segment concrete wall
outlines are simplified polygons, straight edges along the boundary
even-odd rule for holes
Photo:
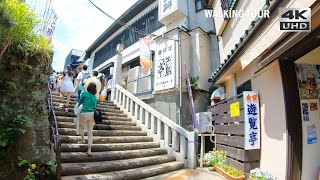
[[[146,103],[158,111],[162,114],[178,124],[178,120],[179,98],[179,92],[174,92],[176,93],[172,93],[163,95],[156,95],[155,94],[153,98],[142,100]],[[187,92],[184,92],[182,98],[182,121],[181,126],[186,129],[190,129],[190,126],[192,121],[189,98]],[[207,106],[209,105],[209,101],[207,99],[208,94],[205,92],[196,92],[193,96],[195,108],[195,113],[207,111],[206,110]]]
[[[237,86],[251,79],[252,85],[252,90],[258,92],[260,102],[261,126],[261,151],[260,168],[268,171],[279,179],[284,180],[286,176],[287,147],[286,130],[286,122],[284,98],[280,69],[278,61],[275,61],[257,74],[253,74],[258,70],[258,66],[252,63],[249,65],[242,71],[236,74]],[[225,84],[228,95],[232,88],[232,81],[228,80]]]
[[[219,40],[219,46],[221,61],[223,61],[226,57],[230,51],[239,40],[239,39],[243,34],[245,31],[249,26],[254,17],[250,17],[242,18],[240,17],[232,18],[228,21],[224,20],[224,18],[222,17],[216,17],[218,18],[214,18],[215,25],[217,32],[217,34],[221,36]],[[265,0],[239,0],[237,5],[235,9],[238,10],[258,10],[262,9],[263,5],[265,4]],[[220,1],[215,1],[213,8],[214,11],[221,11],[221,5]]]
[[[253,90],[258,92],[259,96],[260,103],[261,125],[261,155],[260,168],[265,169],[269,171],[275,176],[279,179],[285,179],[286,175],[287,150],[286,125],[285,107],[283,89],[279,63],[278,61],[275,61],[266,68],[252,78],[252,84]]]

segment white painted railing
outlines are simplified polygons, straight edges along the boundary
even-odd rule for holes
[[[120,86],[115,84],[114,90],[115,94],[114,103],[130,117],[142,128],[142,130],[147,132],[149,136],[152,136],[155,141],[160,143],[161,148],[166,148],[169,154],[174,154],[177,160],[185,163],[188,168],[196,168],[196,150],[197,136],[195,132],[189,132],[145,103],[141,100]]]

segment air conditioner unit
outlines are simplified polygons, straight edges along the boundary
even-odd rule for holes
[[[212,133],[212,113],[210,112],[198,112],[200,113],[196,113],[196,121],[197,121],[199,125],[199,130],[198,128],[199,133]]]

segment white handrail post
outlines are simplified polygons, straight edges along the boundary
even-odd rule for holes
[[[131,116],[134,116],[134,110],[133,112],[134,107],[134,103],[132,99],[130,99],[130,110]]]
[[[173,129],[172,136],[172,148],[177,152],[179,151],[180,147],[180,137],[178,132],[174,130]]]
[[[112,82],[111,97],[111,101],[113,102],[115,98],[115,89],[116,91],[115,85],[121,85],[122,71],[122,51],[124,46],[122,44],[118,44],[117,47],[117,58],[114,62],[114,70],[112,78]]]
[[[139,107],[138,103],[134,103],[135,105],[135,119],[138,120],[139,118],[138,114],[139,108]]]
[[[126,108],[125,108],[128,113],[130,111],[130,107],[128,106],[130,106],[129,101],[130,103],[130,100],[128,96],[126,96]]]
[[[169,146],[171,143],[172,137],[171,128],[169,126],[165,124],[164,127],[164,138],[165,144]]]
[[[185,157],[186,159],[187,155],[188,149],[187,150],[188,146],[188,138],[183,136],[184,135],[180,135],[180,153],[184,159]]]
[[[188,132],[188,141],[187,164],[188,168],[195,169],[197,164],[196,160],[197,158],[196,152],[197,144],[198,143],[197,140],[197,135],[196,131],[192,131],[194,132]]]
[[[163,123],[162,123],[161,119],[157,119],[157,135],[160,139],[164,139],[163,135],[164,136],[163,130],[164,131],[163,127]]]
[[[151,114],[151,130],[153,134],[156,134],[156,129],[157,131],[156,126],[156,121],[154,115]]]

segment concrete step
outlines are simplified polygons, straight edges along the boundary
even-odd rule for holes
[[[101,124],[97,124],[94,126],[94,130],[126,130],[137,131],[141,131],[141,127],[134,126],[122,125],[111,125]],[[75,130],[75,124],[72,122],[57,122],[58,128],[74,128]]]
[[[109,116],[103,116],[103,120],[118,121],[127,121],[131,122],[133,120],[130,118],[123,117]],[[74,122],[74,118],[76,117],[60,116],[59,117],[56,113],[57,121],[68,122]]]
[[[60,99],[60,95],[58,94],[53,94],[52,97],[54,99]],[[72,95],[70,98],[70,100],[76,101],[77,100],[76,96]],[[112,101],[100,101],[103,102],[108,103],[112,103]],[[66,99],[66,95],[65,94],[64,99]]]
[[[100,109],[105,109],[103,108],[110,109],[120,110],[120,108],[119,108],[114,105],[103,105],[97,104],[97,108]],[[59,107],[60,103],[60,101],[58,102],[53,102],[53,104],[55,107],[55,108]],[[70,104],[69,107],[72,108],[76,105],[75,104],[73,105]]]
[[[98,105],[103,105],[116,106],[111,102],[106,102],[98,101]],[[71,106],[73,106],[78,102],[76,100],[72,100],[71,98],[70,102]],[[61,103],[61,102],[60,98],[54,98],[52,99],[54,103],[55,102]],[[66,98],[64,98],[64,103],[66,100]]]
[[[158,155],[156,156],[138,158],[123,160],[113,161],[111,164],[110,161],[91,162],[77,163],[62,163],[62,170],[61,172],[62,176],[70,175],[74,175],[89,174],[106,172],[122,170],[136,168],[153,165],[165,163],[175,161],[175,157],[172,155]]]
[[[160,143],[156,142],[137,142],[135,143],[128,143],[108,144],[93,144],[92,148],[92,152],[112,151],[134,150],[139,149],[158,148],[160,147]],[[61,144],[61,151],[64,152],[87,152],[87,148],[88,148],[87,144]]]
[[[98,108],[100,107],[96,108],[101,111],[103,113],[114,113],[110,115],[113,115],[118,114],[122,114],[124,118],[125,117],[126,117],[121,110],[113,108]],[[65,108],[62,108],[58,106],[55,106],[55,110],[56,112],[60,111],[64,112],[65,110]],[[70,107],[69,109],[70,110],[68,111],[73,113],[74,112],[74,108],[72,107]]]
[[[153,138],[152,137],[144,136],[113,136],[109,137],[101,136],[93,136],[93,143],[96,144],[100,144],[119,143],[123,143],[142,142],[152,142],[153,140]],[[76,136],[60,135],[60,139],[61,143],[75,143],[80,142],[81,138],[81,136]],[[87,142],[87,136],[85,136],[86,144]]]
[[[129,121],[117,121],[116,119],[114,120],[103,120],[102,123],[108,125],[124,125],[135,126],[136,124],[135,122]],[[57,116],[57,122],[72,122],[73,124],[74,120],[75,117],[71,117]]]
[[[86,162],[105,161],[109,161],[127,159],[137,158],[154,156],[157,155],[167,154],[167,150],[165,149],[159,148],[155,148],[153,149],[146,149],[136,150],[118,151],[98,152],[93,152],[91,156],[90,156],[85,152],[67,152],[61,153],[61,160],[63,163],[74,162]]]
[[[64,112],[64,110],[60,109],[56,109],[55,113],[57,117],[58,116],[74,117],[75,117],[75,115],[73,111],[72,113],[69,109],[69,112]],[[102,112],[102,116],[107,116],[107,118],[116,117],[123,117],[127,118],[127,115],[123,114],[116,113],[110,112]]]
[[[173,171],[180,169],[184,167],[184,164],[181,162],[177,162],[173,161],[175,162],[170,162],[166,163],[143,167],[125,170],[110,172],[105,173],[89,174],[84,175],[64,176],[63,175],[62,180],[114,180],[129,180],[145,178],[165,173]]]
[[[93,135],[96,136],[147,136],[147,132],[140,131],[136,131],[120,130],[93,130]],[[58,130],[60,135],[67,135],[76,136],[76,130],[71,128],[59,128],[59,130]],[[87,134],[85,130],[85,135]]]

